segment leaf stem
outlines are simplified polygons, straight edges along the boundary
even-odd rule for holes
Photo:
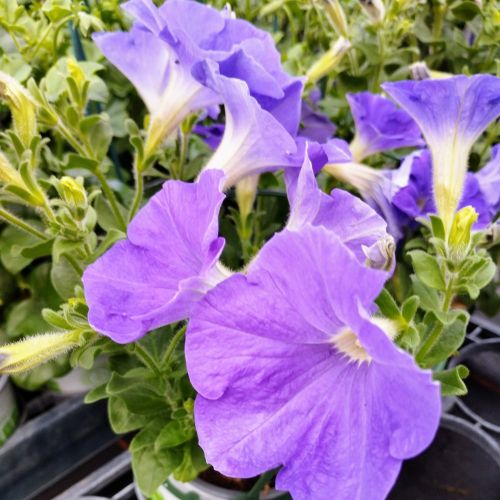
[[[136,156],[136,160],[134,163],[134,167],[135,189],[134,198],[130,209],[128,218],[129,222],[131,221],[139,209],[142,201],[144,189],[143,166],[144,162],[140,160]]]
[[[149,354],[138,342],[133,345],[133,351],[146,367],[150,368],[154,372],[156,376],[161,377],[162,375],[160,369],[155,361]]]
[[[124,217],[119,207],[117,199],[108,182],[106,178],[102,172],[96,167],[94,174],[100,182],[103,192],[109,202],[111,206],[112,211],[116,220],[119,225],[119,227],[122,231],[126,232],[127,225]]]
[[[183,338],[185,334],[187,329],[187,325],[184,325],[181,329],[176,332],[171,341],[163,357],[162,364],[164,366],[168,364],[179,341]]]
[[[43,240],[49,240],[49,237],[42,232],[30,225],[26,223],[8,211],[0,207],[0,218],[4,219],[5,221],[34,236]]]

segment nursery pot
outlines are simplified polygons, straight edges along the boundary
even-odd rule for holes
[[[155,494],[155,500],[233,500],[240,499],[243,492],[224,488],[210,483],[200,478],[198,478],[190,482],[185,483],[177,481],[173,477],[169,477],[157,491]],[[282,492],[271,489],[269,492],[263,493],[260,495],[261,500],[274,500],[290,498],[287,493]],[[136,494],[139,500],[145,500],[144,496],[136,485]]]
[[[457,357],[451,360],[450,366],[461,364],[466,365],[470,372],[466,382],[468,389],[468,395],[453,398],[453,402],[467,415],[482,426],[493,432],[500,433],[500,339],[491,339],[472,344],[462,349]]]
[[[7,376],[5,375],[0,376],[0,447],[4,444],[14,431],[17,425],[19,418],[19,412],[12,387]]]
[[[450,415],[443,415],[437,435],[429,448],[420,455],[404,463],[398,479],[388,498],[390,500],[448,500],[467,499],[496,500],[500,499],[500,448],[495,440],[478,427],[461,418]]]

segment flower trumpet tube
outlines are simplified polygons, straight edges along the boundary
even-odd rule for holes
[[[279,99],[284,95],[284,89],[294,80],[281,69],[280,58],[271,36],[246,21],[237,19],[227,13],[191,0],[168,0],[158,8],[149,0],[131,0],[122,6],[136,20],[130,32],[100,33],[94,34],[94,41],[108,60],[118,68],[133,84],[144,101],[150,113],[148,136],[146,142],[146,156],[152,152],[179,127],[183,120],[193,112],[205,110],[216,115],[221,98],[218,94],[195,79],[192,74],[192,68],[197,62],[208,60],[219,63],[227,75],[246,80],[254,93],[265,97]],[[245,58],[238,59],[238,65],[232,63],[231,55],[238,50],[245,50]]]
[[[431,151],[433,166],[433,189],[435,202],[439,216],[443,219],[445,230],[449,233],[464,188],[470,151],[474,143],[489,125],[493,121],[500,115],[500,79],[490,75],[477,75],[472,77],[460,76],[439,80],[403,81],[383,84],[383,89],[402,107],[412,116],[419,126]]]
[[[46,362],[81,345],[81,332],[77,330],[74,331],[61,333],[49,333],[31,336],[17,342],[0,346],[0,373],[14,374],[30,370],[41,364]]]
[[[308,70],[306,75],[308,84],[314,84],[322,78],[331,74],[341,61],[351,47],[350,41],[344,37],[340,37],[331,47],[328,51],[319,58]]]

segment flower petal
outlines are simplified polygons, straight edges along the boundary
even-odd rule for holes
[[[355,137],[351,146],[355,161],[360,162],[366,157],[383,151],[405,147],[424,145],[418,126],[406,111],[399,109],[387,98],[367,92],[346,95],[355,122],[356,130]]]
[[[402,459],[415,455],[430,443],[437,428],[440,412],[439,386],[432,381],[430,372],[419,371],[410,356],[397,349],[381,330],[360,315],[357,308],[367,300],[364,288],[370,288],[372,299],[383,284],[379,274],[361,266],[341,243],[323,228],[307,226],[299,232],[284,231],[269,242],[252,265],[247,278],[237,274],[214,288],[199,305],[189,325],[186,344],[186,358],[191,381],[199,394],[195,406],[195,421],[200,442],[209,463],[224,474],[239,477],[249,477],[283,464],[276,481],[277,488],[290,491],[295,499],[345,499],[385,498],[396,478]],[[324,341],[324,333],[333,334],[339,317],[363,329],[360,336],[375,356],[372,362],[359,366],[340,354],[332,343]]]
[[[177,181],[167,181],[160,192],[155,195],[133,220],[128,229],[128,239],[117,243],[85,271],[83,279],[86,299],[89,306],[89,322],[98,331],[121,343],[133,341],[155,328],[187,317],[196,301],[221,278],[212,275],[225,241],[218,237],[218,212],[223,199],[220,189],[222,178],[221,172],[210,171],[202,175],[198,183],[190,184]]]
[[[251,96],[247,84],[241,80],[228,78],[219,73],[216,64],[205,61],[195,66],[193,73],[199,81],[218,92],[222,96],[226,112],[226,127],[221,143],[204,169],[222,169],[226,175],[226,188],[232,185],[246,176],[287,167],[300,165],[302,159],[298,159],[294,154],[297,148],[294,140],[284,127]]]

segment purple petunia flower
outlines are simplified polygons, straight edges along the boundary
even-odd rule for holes
[[[437,213],[433,197],[432,170],[432,159],[428,149],[411,154],[407,159],[411,165],[411,172],[406,186],[401,187],[392,198],[392,202],[399,210],[407,215],[412,219],[419,217],[426,217],[430,214]],[[467,173],[463,193],[457,209],[470,205],[473,206],[479,216],[474,226],[475,229],[481,229],[491,222],[491,212],[495,209],[488,204],[479,181],[478,174]]]
[[[354,161],[359,163],[365,158],[376,153],[398,148],[424,145],[418,126],[406,111],[399,109],[388,98],[367,92],[346,95],[354,119],[356,130],[354,138],[350,146]]]
[[[317,108],[317,103],[320,98],[320,93],[318,89],[315,89],[310,92],[308,100],[304,99],[302,100],[301,111],[301,127],[299,133],[299,135],[307,139],[320,143],[324,143],[331,139],[335,133],[336,127],[326,115],[320,112]]]
[[[223,180],[221,172],[212,170],[202,174],[198,182],[190,184],[178,181],[166,181],[162,189],[141,209],[128,227],[128,238],[117,243],[101,257],[87,268],[83,277],[85,295],[89,309],[89,322],[93,328],[120,343],[128,343],[136,340],[152,329],[186,318],[195,304],[209,289],[228,276],[217,263],[224,245],[224,239],[218,236],[218,221],[219,209],[224,197],[221,190]]]
[[[365,201],[381,215],[387,223],[389,232],[397,241],[404,236],[404,229],[408,223],[408,217],[392,203],[393,196],[403,187],[407,185],[410,173],[411,162],[404,162],[398,170],[376,169],[363,164],[351,162],[343,163],[328,163],[323,169],[339,180],[349,184],[357,189]]]
[[[129,32],[99,33],[94,36],[96,44],[107,58],[134,84],[151,114],[151,119],[148,148],[152,149],[173,132],[188,115],[201,109],[213,110],[221,101],[220,96],[211,89],[204,86],[192,76],[192,68],[197,62],[205,60],[217,61],[221,72],[227,76],[245,80],[253,95],[262,100],[262,106],[277,107],[286,94],[302,86],[301,81],[286,74],[281,67],[280,56],[270,35],[244,20],[235,19],[226,9],[220,12],[213,8],[190,0],[167,0],[159,9],[149,0],[131,0],[123,5],[124,10],[133,15],[136,21]],[[294,107],[290,102],[289,125],[294,128],[293,119],[297,122],[300,108],[300,97]],[[232,56],[239,50],[243,54],[236,58]]]
[[[493,147],[491,151],[491,160],[476,174],[476,178],[479,184],[481,192],[482,192],[488,205],[491,219],[495,218],[500,210],[500,144]]]
[[[439,216],[443,219],[446,230],[450,230],[454,215],[462,196],[468,164],[468,159],[471,147],[491,122],[500,115],[500,79],[490,75],[477,75],[470,77],[461,75],[441,80],[406,81],[382,84],[383,89],[412,116],[419,126],[431,151],[433,164],[433,187],[435,202]]]
[[[277,490],[288,490],[296,500],[385,498],[397,477],[403,460],[417,455],[431,443],[438,426],[440,415],[440,391],[430,372],[419,370],[411,356],[398,348],[391,339],[395,332],[384,321],[373,318],[374,301],[383,287],[387,273],[365,267],[333,232],[324,227],[305,223],[297,230],[285,229],[266,244],[249,267],[247,276],[236,274],[212,289],[198,305],[189,324],[186,343],[186,359],[191,382],[199,394],[195,404],[195,424],[207,461],[224,474],[235,477],[251,477],[282,465],[276,479]]]
[[[299,168],[304,159],[305,145],[303,138],[296,139],[276,117],[275,109],[270,111],[263,108],[255,98],[251,96],[247,85],[244,81],[224,76],[220,73],[216,64],[206,61],[195,66],[193,73],[199,80],[222,96],[225,109],[225,130],[220,144],[203,170],[218,169],[225,172],[225,188],[232,186],[247,176],[280,169]],[[322,165],[327,161],[347,161],[350,157],[346,142],[339,140],[332,140],[324,145],[313,145],[315,162]]]
[[[335,189],[328,195],[319,189],[314,173],[312,163],[307,154],[299,173],[295,170],[288,170],[285,174],[287,186],[287,192],[290,203],[290,213],[287,228],[292,231],[297,231],[309,224],[323,227],[332,232],[349,248],[360,262],[364,263],[370,250],[391,242],[392,238],[387,233],[387,222],[369,206],[358,198],[340,189]],[[379,267],[384,267],[385,262],[381,262]]]

